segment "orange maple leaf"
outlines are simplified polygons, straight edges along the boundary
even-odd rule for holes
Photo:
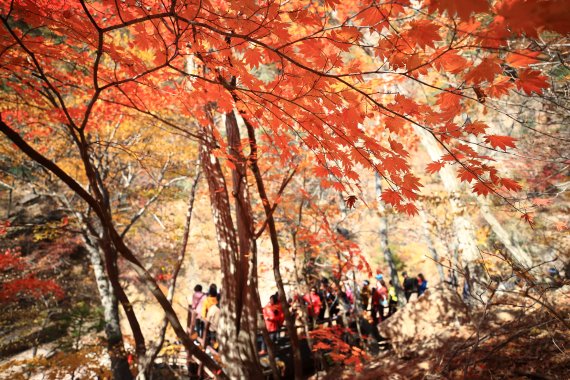
[[[526,49],[524,50],[510,53],[506,56],[505,60],[508,65],[519,68],[526,67],[531,64],[535,63],[539,61],[537,58],[540,54],[540,52],[533,51]]]
[[[567,230],[568,230],[568,226],[566,222],[562,221],[559,221],[555,223],[555,228],[556,226],[557,231],[561,232]]]
[[[443,50],[437,50],[433,55],[433,57],[439,57],[434,61],[433,65],[443,71],[451,73],[456,74],[466,69],[471,64],[464,58],[455,50],[448,51],[441,55]]]

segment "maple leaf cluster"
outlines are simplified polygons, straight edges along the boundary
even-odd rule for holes
[[[382,199],[399,211],[414,215],[421,183],[409,164],[410,136],[416,127],[429,131],[449,153],[426,169],[432,174],[445,164],[458,163],[461,167],[461,181],[474,182],[472,190],[481,195],[520,188],[513,180],[501,176],[490,159],[473,148],[471,139],[490,149],[505,150],[515,147],[513,137],[497,135],[484,122],[462,122],[467,104],[485,107],[490,101],[520,90],[524,95],[541,94],[549,84],[546,76],[531,66],[541,59],[538,51],[511,48],[509,41],[523,34],[534,38],[544,31],[568,34],[568,8],[562,0],[545,1],[535,0],[469,1],[429,0],[419,7],[409,0],[337,2],[187,0],[183,1],[9,1],[1,1],[0,80],[11,101],[3,106],[2,118],[28,139],[46,145],[55,129],[63,129],[77,141],[101,126],[138,111],[164,127],[182,131],[199,141],[201,128],[212,123],[212,113],[223,114],[236,109],[253,127],[267,131],[266,144],[280,155],[283,164],[290,164],[301,151],[309,149],[315,160],[315,173],[323,186],[354,193],[360,192],[359,181],[363,170],[378,172],[390,184]],[[410,86],[438,92],[423,99]],[[226,157],[220,133],[214,132],[220,143],[219,157]]]
[[[358,347],[349,345],[343,338],[348,334],[353,334],[352,330],[337,326],[326,328],[322,328],[311,331],[309,333],[314,343],[312,349],[315,352],[319,352],[329,358],[334,363],[342,363],[347,366],[352,366],[359,372],[362,368],[364,363],[369,359],[369,355],[363,350]]]
[[[51,296],[57,299],[63,298],[64,294],[63,290],[54,280],[48,279],[40,279],[35,276],[34,273],[30,273],[30,265],[25,259],[21,257],[19,250],[15,249],[8,249],[0,253],[0,304],[4,304],[18,301],[22,299],[40,299],[47,296]]]

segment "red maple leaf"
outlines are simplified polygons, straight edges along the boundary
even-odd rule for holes
[[[401,204],[396,206],[397,211],[404,213],[410,216],[414,216],[418,214],[418,210],[414,203],[406,203],[405,204]]]
[[[475,121],[465,125],[465,131],[476,136],[484,133],[488,127],[485,123],[479,121]]]
[[[524,91],[527,95],[531,95],[532,93],[541,94],[545,88],[549,87],[549,85],[546,77],[542,75],[539,71],[535,70],[526,69],[524,70],[520,70],[518,74],[518,79],[516,82],[517,88]]]
[[[431,174],[437,173],[438,172],[445,166],[445,162],[441,161],[434,161],[426,166],[426,171]]]
[[[390,189],[388,190],[384,190],[381,195],[381,199],[387,204],[390,204],[394,206],[399,205],[402,201],[402,197],[400,193],[396,191]]]
[[[500,181],[501,185],[507,189],[508,190],[517,191],[521,190],[522,187],[521,186],[519,183],[512,179],[506,178],[502,178]]]
[[[460,168],[458,172],[458,177],[462,182],[466,182],[470,183],[471,181],[476,180],[478,179],[477,175],[471,170],[467,170],[464,168]]]
[[[496,75],[500,74],[504,71],[500,65],[500,61],[495,57],[487,57],[482,59],[481,63],[468,72],[465,76],[465,80],[469,83],[476,84],[486,81],[492,83]]]
[[[346,205],[349,209],[353,208],[355,203],[357,199],[357,197],[353,195],[349,195],[345,200]]]
[[[450,16],[458,15],[461,19],[466,20],[470,18],[473,13],[480,13],[488,10],[490,6],[489,2],[486,0],[471,0],[467,1],[451,0],[428,0],[426,3],[430,12],[434,12],[436,10],[447,11]]]
[[[497,148],[501,149],[505,151],[507,150],[507,147],[515,148],[515,144],[516,138],[510,137],[512,136],[490,135],[486,135],[485,137],[485,141],[489,143],[493,148]]]
[[[534,225],[534,216],[529,213],[523,213],[525,214],[521,215],[521,219],[525,220],[532,228]]]
[[[481,182],[477,182],[474,186],[473,184],[472,191],[475,193],[479,195],[485,196],[489,194],[492,190],[488,183],[486,184]]]
[[[418,20],[410,22],[411,31],[408,35],[408,42],[415,42],[420,48],[425,50],[426,47],[435,47],[435,42],[441,40],[441,37],[439,33],[440,26],[435,24],[429,20]]]

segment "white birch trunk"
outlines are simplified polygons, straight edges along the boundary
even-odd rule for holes
[[[470,304],[474,301],[485,302],[486,282],[486,274],[477,262],[481,257],[478,247],[472,221],[465,204],[461,197],[461,185],[453,168],[449,166],[445,166],[439,171],[440,177],[445,188],[449,195],[449,204],[451,212],[453,216],[453,227],[455,232],[458,252],[462,262],[461,268],[458,272],[463,274],[464,278],[464,294],[467,300]],[[439,144],[431,134],[425,130],[416,126],[415,130],[419,137],[422,144],[433,161],[439,160],[443,154],[442,150]]]

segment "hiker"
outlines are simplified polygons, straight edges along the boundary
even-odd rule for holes
[[[417,292],[418,284],[417,279],[408,277],[407,272],[403,272],[402,274],[404,278],[403,285],[406,302],[408,302],[412,294]]]
[[[383,278],[383,274],[376,275],[377,282],[377,286],[372,289],[372,297],[371,312],[372,318],[374,325],[378,324],[383,318],[383,313],[385,304],[387,307],[387,290]]]
[[[320,298],[315,287],[312,287],[310,293],[305,294],[303,299],[307,305],[307,309],[309,321],[309,324],[312,326],[319,316],[322,308],[322,303]]]
[[[270,295],[269,303],[263,308],[263,315],[265,322],[266,327],[268,331],[270,338],[273,342],[276,342],[280,330],[284,322],[284,314],[280,303],[277,294]]]
[[[217,301],[208,307],[207,312],[206,318],[207,334],[205,338],[204,347],[212,346],[216,351],[218,347],[217,336],[217,332],[221,311],[218,305],[217,298],[213,298]]]
[[[547,272],[548,275],[546,279],[549,283],[556,287],[559,287],[563,285],[563,281],[560,272],[557,268],[553,267],[550,267]]]
[[[329,285],[329,281],[327,277],[323,277],[320,282],[319,288],[316,293],[319,297],[321,304],[321,308],[320,306],[319,312],[316,317],[317,320],[324,320],[325,313],[328,308],[330,314],[330,307],[336,297],[331,294],[331,289]]]
[[[213,306],[218,304],[218,293],[216,284],[211,284],[209,288],[208,295],[204,301],[203,300],[202,313],[201,311],[203,320],[206,320],[207,318],[209,308]]]
[[[360,299],[363,311],[367,311],[370,299],[371,294],[369,286],[369,281],[365,280],[361,289],[360,294]]]
[[[191,307],[192,317],[194,321],[194,328],[199,336],[201,336],[203,332],[204,326],[204,322],[201,316],[201,310],[200,306],[203,306],[203,302],[206,297],[206,294],[202,292],[203,289],[201,284],[197,284],[194,288],[194,292],[191,301]]]
[[[422,273],[421,273],[417,275],[418,291],[418,297],[419,297],[426,291],[427,287],[427,281]]]
[[[291,314],[293,320],[296,321],[300,316],[299,314],[300,310],[301,298],[299,294],[295,291],[294,291],[292,295],[293,296],[288,299],[289,310]]]
[[[325,296],[326,302],[327,307],[329,312],[329,326],[333,325],[332,324],[332,320],[337,317],[340,311],[339,305],[343,300],[344,295],[338,289],[335,283],[331,283],[331,284],[328,288]],[[324,320],[324,313],[323,318]]]
[[[390,280],[389,283],[390,286],[388,290],[388,295],[389,301],[388,308],[388,314],[387,318],[394,314],[396,312],[397,308],[398,301],[397,292],[395,287],[393,281]]]
[[[331,314],[331,318],[336,316],[336,324],[340,326],[346,326],[347,321],[346,317],[352,313],[354,304],[354,296],[351,289],[346,282],[340,281],[340,290],[337,291],[337,300],[336,304],[335,313]]]
[[[378,281],[377,286],[377,290],[379,297],[380,302],[379,305],[379,311],[380,321],[384,321],[384,310],[389,306],[388,299],[388,289],[384,280],[382,276]],[[383,275],[378,275],[381,276]]]
[[[377,324],[371,324],[362,314],[352,313],[348,318],[348,328],[355,333],[357,333],[360,327],[360,333],[364,336],[371,338],[376,344],[376,345],[371,346],[377,350],[377,345],[381,341],[386,339],[382,338],[376,325]],[[357,321],[358,323],[359,326],[357,326]]]
[[[380,299],[376,287],[373,287],[371,291],[371,303],[370,312],[373,322],[374,325],[378,324],[378,319],[377,314],[380,307]]]

